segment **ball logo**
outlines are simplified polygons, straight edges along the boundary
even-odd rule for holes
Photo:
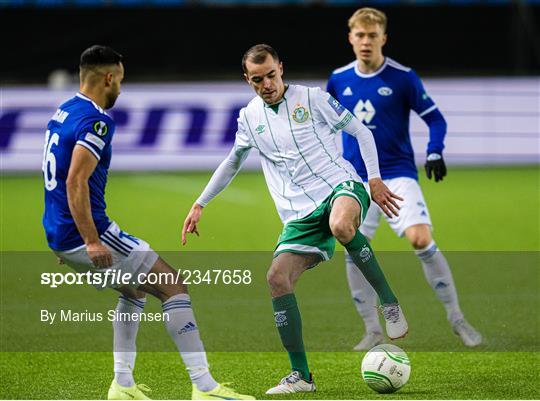
[[[380,87],[377,92],[382,96],[390,96],[393,92],[391,88],[387,87]]]
[[[309,117],[309,113],[306,109],[305,107],[298,105],[294,110],[292,114],[293,119],[298,123],[304,123]]]
[[[103,136],[107,135],[108,131],[108,128],[105,122],[101,121],[98,121],[94,123],[93,128],[97,135],[102,136]]]

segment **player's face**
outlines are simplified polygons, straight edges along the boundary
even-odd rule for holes
[[[104,109],[108,109],[113,107],[119,95],[120,95],[121,83],[124,77],[124,68],[122,62],[118,66],[114,66],[112,70],[108,73],[106,77],[107,81],[107,95],[106,99],[107,103]]]
[[[387,37],[383,30],[382,26],[378,24],[357,24],[349,33],[349,41],[352,46],[357,59],[369,64],[379,61],[383,57],[382,53],[382,49],[386,42]]]
[[[274,104],[280,101],[283,96],[284,90],[284,84],[282,79],[283,71],[282,63],[274,60],[272,56],[268,54],[264,63],[260,64],[251,63],[248,59],[246,62],[246,67],[247,73],[244,75],[246,80],[259,96],[268,104]]]

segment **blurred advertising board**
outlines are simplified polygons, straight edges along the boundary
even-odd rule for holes
[[[117,127],[113,143],[114,150],[112,168],[116,170],[203,170],[214,169],[229,151],[234,140],[239,109],[248,103],[254,94],[246,83],[221,83],[125,84],[114,108],[108,112],[116,122]],[[539,162],[540,110],[540,78],[429,79],[423,80],[428,93],[435,101],[449,123],[444,156],[449,164],[518,164]],[[77,87],[61,90],[52,90],[45,87],[0,87],[0,169],[5,172],[40,170],[46,126],[58,106],[76,93]],[[414,113],[411,119],[411,136],[418,163],[423,163],[428,136],[427,126]],[[257,153],[253,150],[244,168],[259,169]],[[298,82],[324,88],[325,82],[321,81]],[[376,113],[376,109],[365,112]]]

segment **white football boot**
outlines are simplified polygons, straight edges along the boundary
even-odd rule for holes
[[[400,306],[397,302],[392,304],[385,304],[381,306],[382,313],[384,318],[386,322],[386,332],[388,337],[392,340],[394,340],[405,337],[408,332],[408,325]]]
[[[482,343],[482,337],[480,333],[475,329],[463,318],[463,319],[458,320],[452,324],[452,328],[454,333],[460,337],[464,345],[468,347],[476,347]]]
[[[355,351],[367,351],[375,346],[384,343],[384,338],[382,333],[376,332],[367,332],[364,336],[360,342],[352,349]]]
[[[315,392],[316,388],[311,373],[310,376],[309,381],[304,380],[299,372],[293,371],[287,376],[282,379],[278,385],[265,392],[270,395],[277,394],[286,394],[302,392]]]

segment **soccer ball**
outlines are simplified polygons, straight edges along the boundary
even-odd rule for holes
[[[406,384],[409,378],[411,369],[409,358],[405,352],[400,348],[394,345],[388,344],[382,344],[374,347],[366,353],[362,361],[361,368],[362,376],[364,380],[370,388],[379,393],[392,393],[397,391]]]

